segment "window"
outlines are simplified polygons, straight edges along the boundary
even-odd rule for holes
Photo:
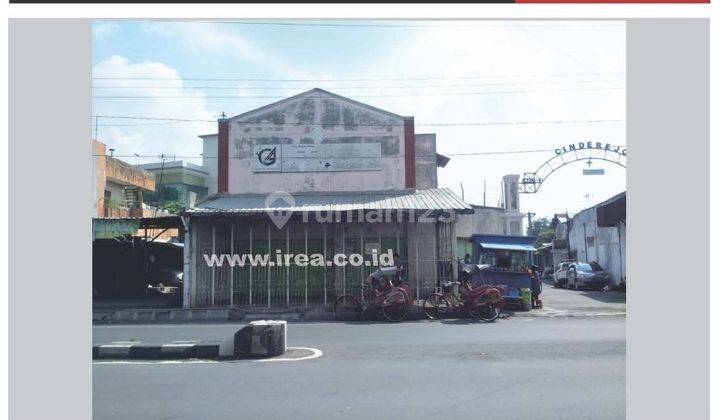
[[[579,263],[575,265],[575,269],[576,267],[577,271],[588,272],[592,272],[593,270],[591,266],[589,264],[585,263]]]

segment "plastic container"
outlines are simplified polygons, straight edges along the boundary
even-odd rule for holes
[[[532,307],[532,291],[528,288],[523,288],[520,292],[522,303],[522,310],[527,311],[529,311]]]

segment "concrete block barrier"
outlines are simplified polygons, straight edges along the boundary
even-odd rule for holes
[[[190,359],[194,358],[211,359],[217,359],[220,355],[220,342],[175,342],[164,344],[151,344],[135,342],[120,342],[93,346],[93,359]]]
[[[271,357],[284,354],[287,349],[287,321],[252,321],[233,335],[222,340],[214,341],[177,341],[161,344],[151,344],[134,341],[121,341],[98,345],[94,345],[92,351],[93,359],[203,359],[250,358]]]
[[[264,320],[260,321],[254,321],[234,334],[234,356],[239,358],[242,357],[271,357],[281,355],[285,353],[287,349],[287,321],[275,321]]]

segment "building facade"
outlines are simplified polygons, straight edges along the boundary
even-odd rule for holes
[[[304,267],[294,264],[278,267],[221,267],[207,265],[206,255],[224,254],[320,254],[325,257],[354,254],[370,257],[375,253],[398,252],[416,298],[433,292],[439,281],[453,277],[456,241],[455,228],[456,215],[474,212],[473,208],[447,189],[437,188],[437,167],[447,164],[447,158],[436,153],[435,134],[415,134],[414,118],[397,115],[320,89],[309,91],[234,117],[219,120],[217,135],[202,136],[204,161],[207,165],[209,198],[184,214],[187,226],[184,305],[191,307],[224,306],[279,306],[330,305],[339,294],[359,292],[362,282],[376,267],[360,266]]]
[[[147,211],[144,200],[144,195],[155,190],[155,176],[151,173],[120,160],[107,155],[106,144],[93,139],[92,143],[93,155],[93,178],[95,183],[93,205],[93,213],[95,217],[143,217]]]
[[[552,252],[555,265],[568,259],[586,262],[595,261],[608,272],[613,286],[619,286],[627,281],[626,272],[626,193],[624,192],[596,205],[583,210],[570,218],[565,215],[556,215],[553,221],[556,231],[556,236],[552,246]]]
[[[505,175],[503,179],[503,207],[493,207],[473,205],[474,213],[458,215],[458,220],[456,228],[457,240],[457,258],[464,258],[466,254],[472,255],[472,244],[470,240],[471,236],[477,234],[505,235],[510,236],[522,236],[526,233],[523,228],[523,214],[519,211],[520,201],[518,186],[519,175]]]
[[[203,167],[192,163],[181,161],[158,162],[143,164],[136,166],[155,175],[156,191],[145,194],[145,200],[153,205],[162,207],[162,204],[170,201],[185,202],[190,192],[196,194],[197,199],[202,199],[208,195],[208,189],[207,184],[209,175]]]

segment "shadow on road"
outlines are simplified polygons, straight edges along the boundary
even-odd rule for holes
[[[578,293],[589,298],[602,302],[607,303],[626,303],[626,294],[621,292],[613,291],[604,292],[600,291],[582,291],[581,289]]]
[[[439,321],[443,324],[450,325],[457,325],[478,324],[492,324],[493,322],[488,323],[481,320],[469,318],[460,318],[456,319],[446,319]]]

